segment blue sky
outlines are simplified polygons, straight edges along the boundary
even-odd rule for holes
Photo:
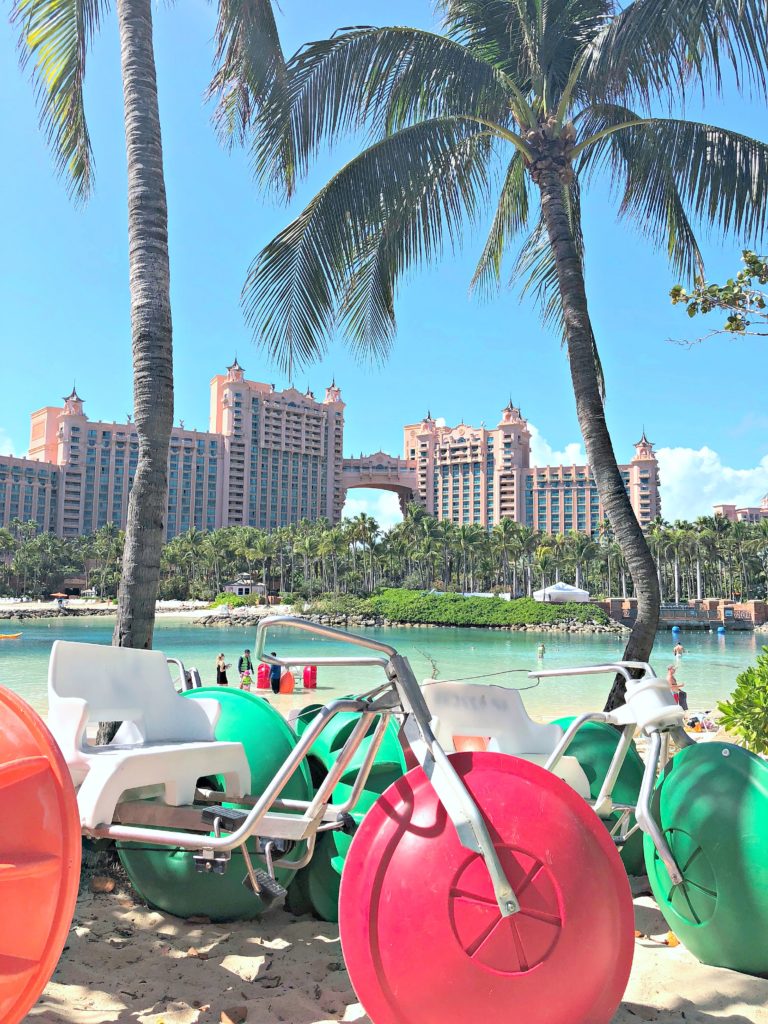
[[[70,203],[39,129],[29,77],[18,69],[13,31],[0,23],[0,111],[6,144],[0,173],[0,347],[3,362],[0,413],[0,452],[25,452],[30,410],[58,402],[75,378],[91,418],[123,419],[131,407],[124,142],[116,17],[107,17],[89,60],[86,98],[96,163],[96,194],[84,209]],[[628,458],[643,427],[660,450],[664,511],[669,518],[706,513],[715,500],[755,503],[768,489],[768,408],[765,401],[768,348],[764,339],[715,340],[688,349],[668,341],[702,332],[666,296],[674,280],[663,254],[653,252],[633,228],[618,222],[607,183],[596,183],[584,203],[589,298],[608,383],[607,414],[619,459]],[[321,365],[297,373],[295,385],[321,391],[334,374],[346,400],[346,453],[401,450],[403,424],[420,418],[428,408],[446,421],[493,425],[510,395],[534,426],[536,460],[583,457],[566,359],[557,337],[540,326],[534,306],[511,291],[484,303],[468,296],[468,283],[482,242],[481,231],[467,234],[465,248],[402,284],[398,304],[399,332],[393,355],[384,367],[356,364],[339,343]],[[210,74],[215,7],[204,0],[184,0],[184,4],[155,6],[156,49],[169,207],[177,418],[203,430],[207,425],[208,381],[237,354],[250,378],[286,383],[249,339],[237,301],[249,261],[354,151],[352,144],[323,155],[289,210],[262,196],[250,178],[247,154],[225,152],[215,140],[203,94]],[[286,52],[345,25],[369,23],[433,25],[431,0],[328,0],[284,0],[280,26]],[[764,106],[741,98],[732,87],[705,108],[690,106],[688,116],[768,138]],[[720,279],[737,268],[742,239],[706,243],[708,277]],[[349,512],[368,510],[387,523],[397,516],[392,495],[359,491],[350,498]]]

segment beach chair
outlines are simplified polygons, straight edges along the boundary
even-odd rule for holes
[[[460,741],[471,737],[480,749],[512,755],[543,767],[565,733],[559,725],[537,723],[528,716],[518,690],[498,686],[446,681],[428,681],[423,684],[422,689],[433,718],[431,725],[436,737],[445,750],[451,751],[466,746]],[[557,764],[553,772],[585,799],[590,798],[590,786],[587,776],[576,757],[564,755]]]
[[[226,794],[248,794],[252,775],[241,743],[215,741],[215,727],[222,709],[216,699],[186,700],[175,691],[164,653],[56,640],[52,649],[48,676],[49,727],[63,753],[76,788],[82,828],[91,828],[112,822],[116,806],[126,792],[157,796],[165,805],[176,806],[193,803],[197,781],[204,776],[223,776]],[[100,747],[88,742],[88,724],[112,720],[123,723],[111,743]]]

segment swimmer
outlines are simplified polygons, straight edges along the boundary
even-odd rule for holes
[[[673,654],[675,657],[679,657],[686,653],[686,650],[682,644],[678,641],[673,649]]]
[[[542,641],[538,646],[537,651],[537,656],[540,660],[544,657],[546,649],[545,645]]]

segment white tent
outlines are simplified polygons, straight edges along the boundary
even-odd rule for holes
[[[576,587],[563,582],[559,582],[551,586],[534,592],[533,596],[536,601],[556,603],[573,602],[583,603],[588,602],[590,596],[588,591]]]

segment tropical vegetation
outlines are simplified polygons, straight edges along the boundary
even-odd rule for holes
[[[567,602],[560,604],[541,603],[527,597],[509,600],[498,597],[466,596],[456,593],[425,592],[394,588],[389,588],[366,599],[355,599],[350,607],[332,597],[311,602],[306,611],[310,614],[377,616],[391,623],[483,627],[506,627],[514,625],[537,625],[570,622],[606,624],[609,618],[604,611],[592,604]]]
[[[502,280],[505,255],[517,244],[512,277],[537,294],[546,319],[562,328],[586,453],[614,535],[634,581],[640,611],[625,653],[628,659],[648,660],[657,627],[660,597],[656,567],[626,494],[606,423],[602,371],[585,288],[581,191],[597,181],[618,196],[620,212],[654,245],[666,250],[677,272],[700,275],[703,262],[693,223],[702,223],[719,235],[735,230],[746,239],[762,235],[768,207],[768,145],[721,127],[658,114],[720,84],[725,74],[765,95],[768,30],[762,0],[548,0],[437,0],[444,18],[442,35],[400,26],[352,28],[300,49],[287,65],[294,166],[305,171],[322,145],[345,135],[364,135],[368,148],[347,162],[306,207],[255,259],[244,287],[244,309],[257,341],[283,366],[316,359],[340,331],[355,350],[385,357],[395,337],[395,290],[411,270],[439,259],[445,245],[457,246],[467,225],[490,219],[490,230],[471,285],[481,291],[494,291]],[[273,103],[268,95],[250,125],[256,173],[267,184],[282,180],[286,91],[282,88]],[[620,682],[608,702],[622,698]]]
[[[683,305],[690,318],[715,312],[727,314],[723,322],[698,341],[717,335],[746,335],[768,337],[768,291],[764,290],[768,283],[768,258],[759,256],[750,250],[743,250],[742,255],[743,268],[721,285],[698,278],[690,291],[680,284],[676,284],[669,293],[673,305]]]
[[[736,687],[728,700],[718,704],[718,709],[721,713],[721,725],[732,735],[738,738],[746,748],[755,753],[764,755],[768,754],[768,647],[762,647],[762,653],[758,655],[756,665],[748,668],[737,677]]]
[[[249,527],[229,527],[206,533],[193,529],[172,539],[162,550],[159,596],[166,599],[213,599],[242,574],[264,584],[269,593],[311,600],[329,594],[351,601],[393,587],[416,591],[483,592],[530,596],[534,590],[561,580],[588,589],[595,597],[635,595],[631,574],[606,520],[595,537],[577,533],[548,536],[506,519],[488,531],[476,525],[455,525],[433,519],[413,504],[402,522],[385,531],[369,516],[362,514],[332,527],[327,521],[305,522],[268,533]],[[693,522],[656,520],[646,531],[664,603],[681,603],[706,596],[733,599],[766,598],[768,583],[768,518],[753,524],[706,516]],[[123,534],[110,524],[92,535],[64,540],[38,531],[35,523],[14,522],[0,532],[0,594],[45,597],[59,590],[66,580],[76,578],[103,597],[115,597],[120,580]],[[243,601],[230,594],[225,600],[235,604]]]

